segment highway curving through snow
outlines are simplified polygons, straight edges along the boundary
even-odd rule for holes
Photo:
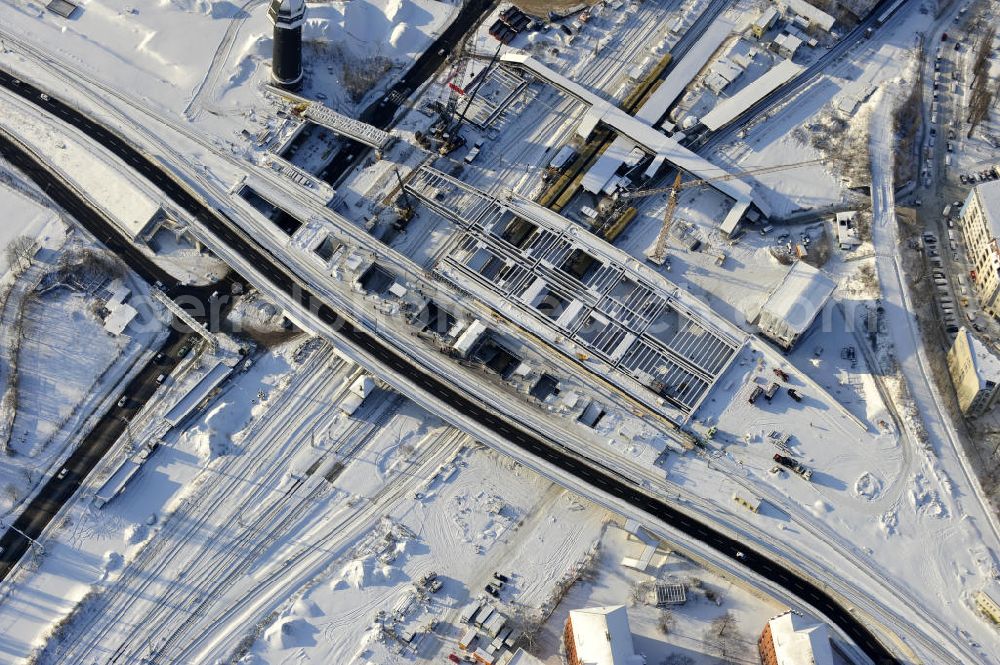
[[[829,593],[813,582],[775,562],[771,556],[756,552],[739,541],[692,517],[662,500],[649,496],[629,478],[621,477],[591,460],[585,460],[559,443],[514,424],[486,404],[472,398],[413,362],[377,336],[345,319],[322,301],[295,277],[291,270],[224,216],[207,207],[158,164],[152,161],[115,133],[52,96],[42,100],[40,90],[1,71],[0,84],[77,128],[133,166],[138,173],[157,185],[179,206],[190,214],[221,243],[236,252],[297,306],[309,309],[340,339],[378,359],[385,368],[408,378],[414,385],[523,450],[575,476],[584,482],[643,511],[708,546],[788,591],[821,612],[847,635],[878,665],[899,662],[862,621],[837,603]]]

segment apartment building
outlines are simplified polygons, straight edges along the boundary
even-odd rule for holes
[[[977,291],[983,310],[996,317],[1000,309],[1000,248],[997,241],[1000,236],[1000,181],[990,181],[976,186],[970,190],[961,214],[960,225],[970,261],[972,265],[971,277]]]
[[[982,415],[992,407],[1000,396],[1000,359],[995,355],[966,328],[961,327],[947,355],[947,364],[957,396],[960,408],[965,416],[974,417]]]

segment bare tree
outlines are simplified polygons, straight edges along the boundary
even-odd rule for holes
[[[34,255],[35,245],[35,241],[30,237],[23,234],[12,239],[8,244],[5,251],[7,262],[11,265],[16,265],[23,270],[30,265]]]
[[[745,642],[739,630],[735,616],[730,610],[713,620],[703,636],[706,646],[717,656],[725,662],[731,662],[743,652],[745,647]]]
[[[676,626],[676,618],[671,610],[667,609],[662,609],[658,619],[658,627],[663,634],[670,634]]]

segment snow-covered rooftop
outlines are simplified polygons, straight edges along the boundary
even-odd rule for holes
[[[810,24],[816,25],[824,30],[829,31],[833,26],[835,22],[835,18],[805,0],[776,0],[776,3],[785,7],[792,12],[809,20]]]
[[[778,665],[833,665],[833,658],[827,625],[812,622],[797,613],[788,612],[769,621],[775,654]]]
[[[965,336],[980,388],[984,388],[987,381],[1000,382],[1000,359],[995,355],[978,339],[966,328],[962,327],[959,331],[958,336]]]
[[[726,125],[734,119],[742,112],[781,85],[791,79],[804,69],[801,65],[796,64],[789,60],[783,60],[769,71],[731,97],[724,100],[718,104],[709,112],[702,117],[701,121],[709,130],[714,131]]]
[[[619,135],[613,140],[611,144],[587,172],[581,182],[581,186],[587,191],[593,193],[602,193],[614,177],[617,170],[624,162],[636,144],[625,136]]]
[[[587,136],[600,122],[605,124],[620,134],[630,139],[653,155],[660,156],[675,166],[699,178],[714,178],[727,173],[726,169],[714,164],[683,146],[674,139],[664,135],[647,122],[632,116],[578,84],[524,53],[506,53],[501,56],[501,60],[524,68],[566,93],[590,106],[577,129],[579,135]],[[752,187],[745,182],[737,180],[720,181],[716,180],[710,184],[719,191],[736,200],[752,200]],[[765,215],[769,217],[770,209],[762,202],[754,201]]]
[[[800,261],[794,264],[781,282],[772,292],[762,308],[760,318],[761,330],[772,331],[782,337],[799,335],[806,330],[829,299],[836,287],[836,282],[815,268]]]
[[[576,653],[580,661],[589,665],[630,665],[641,661],[639,656],[635,655],[626,609],[623,605],[588,608],[570,611],[570,616]]]
[[[137,310],[129,304],[119,304],[111,310],[104,323],[106,331],[114,335],[119,335],[123,333],[125,329],[138,314]]]
[[[977,185],[974,189],[975,193],[979,198],[987,226],[994,237],[1000,237],[1000,180],[995,180]]]
[[[672,69],[662,83],[636,113],[636,118],[654,125],[667,111],[670,106],[683,92],[732,32],[735,26],[729,18],[722,16],[711,24],[680,61],[674,64]]]
[[[510,660],[506,665],[542,665],[542,661],[529,653],[526,652],[522,649],[518,649]]]

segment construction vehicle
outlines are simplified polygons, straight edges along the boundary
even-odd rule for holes
[[[397,199],[395,209],[398,217],[395,223],[397,230],[403,229],[412,219],[415,213],[414,207],[411,203],[398,169],[394,169],[395,174],[398,184],[400,195]]]
[[[772,456],[774,461],[798,474],[806,480],[811,480],[813,471],[793,458],[776,453]]]
[[[772,382],[765,392],[764,395],[766,399],[770,402],[778,390],[780,385],[776,382]]]
[[[442,134],[443,141],[438,151],[440,155],[445,156],[465,144],[465,138],[461,136],[460,131],[466,115],[482,86],[477,86],[470,96],[464,108],[454,124],[451,123],[451,119],[449,116],[444,125],[444,130]],[[496,50],[496,51],[486,67],[487,70],[494,66],[500,55],[504,42],[501,41]]]
[[[789,376],[786,372],[779,368],[774,368],[773,371],[775,375],[779,377],[782,381],[787,382],[789,381]]]
[[[710,178],[706,178],[682,182],[682,173],[679,169],[672,185],[668,187],[619,192],[617,200],[622,203],[635,199],[666,193],[669,197],[664,216],[663,223],[652,248],[646,257],[649,261],[657,265],[663,265],[666,257],[666,243],[672,224],[680,191],[691,188],[709,184],[796,168],[825,161],[821,158],[794,163],[733,172]]]

